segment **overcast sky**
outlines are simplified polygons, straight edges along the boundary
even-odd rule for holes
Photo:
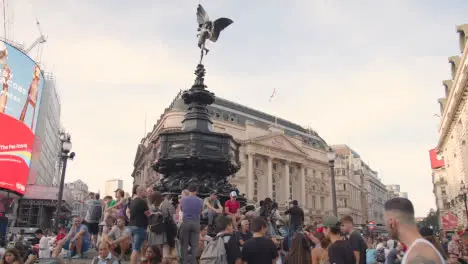
[[[378,171],[385,184],[399,184],[414,203],[418,215],[424,215],[434,206],[428,150],[436,145],[439,119],[433,115],[439,113],[437,99],[443,95],[442,80],[450,78],[448,56],[460,54],[455,26],[467,22],[468,1],[464,0],[394,0],[390,1],[350,0],[244,0],[228,1],[200,0],[211,17],[227,16],[235,21],[221,36],[217,44],[208,44],[211,51],[205,62],[208,73],[206,83],[217,95],[313,128],[330,144],[348,144],[374,169]],[[145,111],[147,115],[146,126],[149,130],[180,89],[188,89],[193,81],[193,72],[199,54],[196,45],[196,24],[195,10],[199,0],[157,1],[89,0],[8,0],[10,19],[8,37],[30,45],[38,36],[35,19],[39,19],[48,38],[43,50],[42,59],[46,70],[55,72],[62,103],[62,123],[71,132],[76,159],[68,166],[66,181],[81,179],[87,182],[93,191],[102,190],[106,179],[121,178],[127,191],[131,188],[133,163],[137,146],[145,131]],[[268,99],[273,89],[277,88],[277,97],[269,104]],[[31,54],[34,59],[37,53],[34,49]]]

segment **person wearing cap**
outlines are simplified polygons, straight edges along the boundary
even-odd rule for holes
[[[341,233],[341,223],[336,216],[329,216],[324,219],[323,223],[324,231],[324,235],[330,240],[330,244],[328,248],[329,263],[340,264],[351,264],[356,263],[356,260],[354,254],[348,241],[342,240]]]
[[[214,220],[217,215],[221,215],[223,213],[223,209],[220,202],[217,198],[217,193],[218,192],[214,191],[210,194],[210,196],[205,198],[203,204],[203,215],[208,218],[208,225],[210,229],[211,227],[212,229]]]
[[[226,201],[225,204],[225,213],[231,218],[233,222],[234,230],[237,231],[238,229],[238,225],[239,221],[243,220],[242,216],[239,211],[240,207],[240,203],[236,200],[237,196],[237,195],[236,191],[232,191],[230,194],[230,200]]]

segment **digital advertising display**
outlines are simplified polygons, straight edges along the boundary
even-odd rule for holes
[[[37,116],[38,118],[40,100],[44,82],[42,73],[38,65],[28,56],[21,51],[12,46],[0,40],[0,187],[17,193],[23,195],[27,184],[30,164],[35,135]]]

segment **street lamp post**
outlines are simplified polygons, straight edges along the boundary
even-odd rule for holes
[[[337,203],[336,192],[335,175],[334,166],[336,155],[336,154],[332,148],[329,148],[327,155],[329,163],[331,179],[331,183],[332,201],[333,211],[334,215],[338,217]]]
[[[62,164],[61,168],[62,167],[60,183],[58,193],[58,197],[56,210],[55,223],[56,228],[58,228],[58,224],[59,222],[58,220],[60,216],[63,197],[64,185],[66,171],[67,163],[68,159],[74,160],[72,159],[76,156],[74,152],[70,152],[71,148],[72,148],[71,137],[69,134],[62,132],[60,134],[61,147],[60,156],[60,160]]]
[[[461,196],[463,200],[465,208],[465,213],[467,217],[467,221],[468,219],[468,210],[467,199],[468,189],[466,185],[465,185],[463,181],[461,181],[461,186],[460,188]]]

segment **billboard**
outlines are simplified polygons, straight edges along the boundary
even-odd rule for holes
[[[44,81],[42,73],[38,65],[28,56],[14,47],[0,40],[0,187],[23,195],[27,182],[36,127],[36,121],[38,116],[42,90]]]
[[[431,167],[433,169],[437,169],[445,166],[443,157],[437,148],[433,149],[429,150],[429,152]]]
[[[447,230],[455,229],[458,225],[458,217],[450,213],[445,214],[447,215],[442,215],[441,217],[442,229]]]

